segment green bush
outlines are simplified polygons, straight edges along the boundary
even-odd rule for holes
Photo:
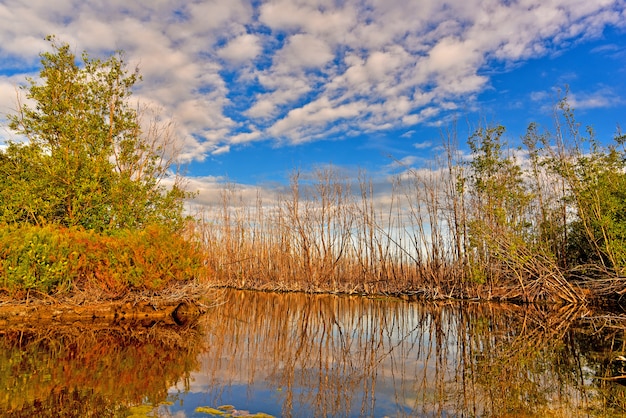
[[[50,225],[42,227],[26,225],[18,226],[11,225],[0,228],[0,286],[11,296],[18,297],[32,291],[54,294],[66,294],[74,290],[103,292],[110,296],[121,296],[129,291],[148,290],[157,292],[177,283],[194,279],[202,275],[203,267],[202,255],[196,245],[172,233],[168,228],[156,225],[149,226],[143,230],[120,230],[109,236],[78,228],[68,228],[56,225]]]

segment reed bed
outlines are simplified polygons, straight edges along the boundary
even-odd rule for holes
[[[454,271],[432,253],[432,246],[425,246],[430,231],[409,232],[410,215],[399,203],[400,196],[395,190],[387,197],[374,197],[373,184],[362,177],[355,183],[339,177],[336,171],[329,169],[316,173],[316,181],[303,180],[298,173],[292,177],[290,188],[279,192],[271,202],[265,203],[259,196],[251,205],[240,200],[236,190],[223,190],[221,207],[210,208],[199,215],[193,227],[205,246],[211,282],[224,286],[289,291],[367,293],[397,293],[409,290],[426,290],[419,287],[425,276],[435,280],[439,289],[431,286],[428,290],[433,295],[448,293],[450,279],[442,280],[443,275]],[[429,256],[422,262],[423,253]]]
[[[397,162],[398,174],[376,182],[362,171],[356,176],[333,167],[321,168],[312,173],[294,172],[287,187],[275,189],[272,196],[258,192],[255,199],[246,199],[242,191],[232,185],[223,187],[220,204],[202,208],[189,226],[191,235],[198,237],[204,247],[211,283],[234,288],[288,291],[397,294],[434,299],[451,298],[571,303],[620,299],[626,288],[626,238],[619,206],[626,211],[626,200],[619,188],[620,181],[626,182],[625,151],[612,146],[602,149],[594,139],[581,139],[566,104],[560,103],[566,129],[557,124],[556,134],[540,133],[532,123],[523,139],[524,149],[508,147],[502,126],[479,127],[467,140],[471,153],[461,151],[454,132],[444,135],[440,155],[423,167],[410,167]],[[582,148],[587,144],[592,154]]]
[[[209,278],[214,285],[238,288],[283,291],[330,292],[376,294],[397,294],[434,299],[450,298],[491,299],[519,297],[525,289],[517,279],[503,280],[498,285],[482,283],[471,277],[466,252],[466,243],[461,231],[467,230],[458,202],[446,200],[453,186],[449,173],[439,170],[408,171],[390,180],[385,193],[375,193],[373,182],[362,175],[355,181],[341,176],[337,170],[330,168],[315,173],[313,179],[302,179],[300,174],[293,175],[289,188],[278,192],[275,198],[266,203],[259,195],[252,203],[244,201],[236,189],[231,187],[223,189],[221,205],[204,209],[190,227],[204,245]],[[538,262],[523,267],[531,273],[549,268]],[[557,286],[559,277],[545,274],[545,282]],[[546,292],[547,285],[534,284],[543,288],[536,293]]]

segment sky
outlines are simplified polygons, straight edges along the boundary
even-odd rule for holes
[[[295,169],[306,173],[329,164],[352,173],[362,170],[376,178],[384,178],[402,166],[425,166],[440,153],[441,136],[457,128],[461,145],[471,130],[483,123],[504,124],[508,141],[514,145],[532,120],[545,129],[552,129],[552,108],[564,89],[569,88],[569,101],[582,124],[593,126],[600,140],[610,140],[626,119],[626,0],[273,0],[269,1],[219,0],[0,0],[0,124],[15,109],[16,87],[39,72],[39,53],[50,48],[44,37],[50,34],[93,57],[106,57],[116,50],[123,50],[131,67],[138,66],[143,78],[133,95],[174,121],[191,187],[205,200],[217,182],[226,182],[252,188],[267,188],[286,182]],[[0,142],[13,137],[4,125],[0,130]]]

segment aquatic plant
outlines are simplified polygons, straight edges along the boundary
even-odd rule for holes
[[[237,410],[234,406],[230,405],[223,405],[216,408],[211,407],[207,406],[201,406],[196,408],[194,412],[206,414],[213,416],[230,417],[237,417],[260,418],[273,418],[273,416],[261,412],[253,413],[243,410]]]

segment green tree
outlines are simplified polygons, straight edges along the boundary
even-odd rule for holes
[[[580,130],[580,125],[576,120],[566,96],[557,103],[555,115],[556,131],[554,136],[544,138],[544,148],[546,152],[545,165],[550,176],[563,184],[564,234],[566,246],[565,258],[568,269],[579,270],[586,275],[594,273],[603,276],[611,275],[624,276],[626,272],[626,162],[625,136],[618,133],[613,143],[605,145],[598,141],[592,128],[588,126],[583,134]]]
[[[576,206],[577,219],[569,225],[571,230],[568,249],[570,261],[574,264],[595,263],[603,269],[619,276],[626,274],[626,153],[618,148],[619,141],[606,147],[601,146],[591,138],[591,152],[577,156],[573,169],[574,177],[570,179],[571,194]]]
[[[91,58],[84,52],[80,64],[68,44],[57,42],[54,37],[48,37],[53,51],[40,54],[42,67],[39,80],[29,78],[22,88],[26,93],[27,102],[18,104],[18,111],[9,117],[9,128],[28,139],[24,142],[12,142],[0,155],[0,199],[3,209],[0,220],[12,223],[46,224],[51,223],[103,231],[121,228],[140,228],[150,223],[159,223],[175,229],[181,225],[183,199],[188,196],[181,186],[174,161],[168,155],[173,139],[171,131],[164,133],[156,129],[142,129],[141,111],[131,104],[131,89],[141,79],[138,70],[128,71],[123,54],[118,52],[105,60]],[[166,189],[161,183],[167,176],[175,176],[174,186]]]
[[[547,198],[542,182],[542,167],[540,154],[537,145],[541,138],[532,124],[523,140],[528,152],[528,170],[524,171],[521,164],[512,156],[510,148],[505,151],[503,138],[504,128],[500,126],[478,130],[469,138],[468,143],[473,153],[466,181],[469,206],[468,231],[470,241],[469,256],[470,277],[479,282],[485,282],[491,286],[511,289],[508,296],[520,298],[527,301],[550,300],[578,301],[580,297],[572,286],[565,279],[558,263],[554,246],[550,241],[558,231],[553,228],[552,198]]]
[[[522,170],[513,157],[505,153],[503,135],[506,129],[502,126],[478,129],[467,141],[472,153],[468,176],[464,181],[468,195],[469,213],[468,231],[470,240],[469,260],[473,279],[481,282],[486,281],[491,284],[503,275],[504,268],[501,264],[504,256],[509,256],[511,244],[522,241],[527,228],[526,212],[531,196],[523,179]]]

